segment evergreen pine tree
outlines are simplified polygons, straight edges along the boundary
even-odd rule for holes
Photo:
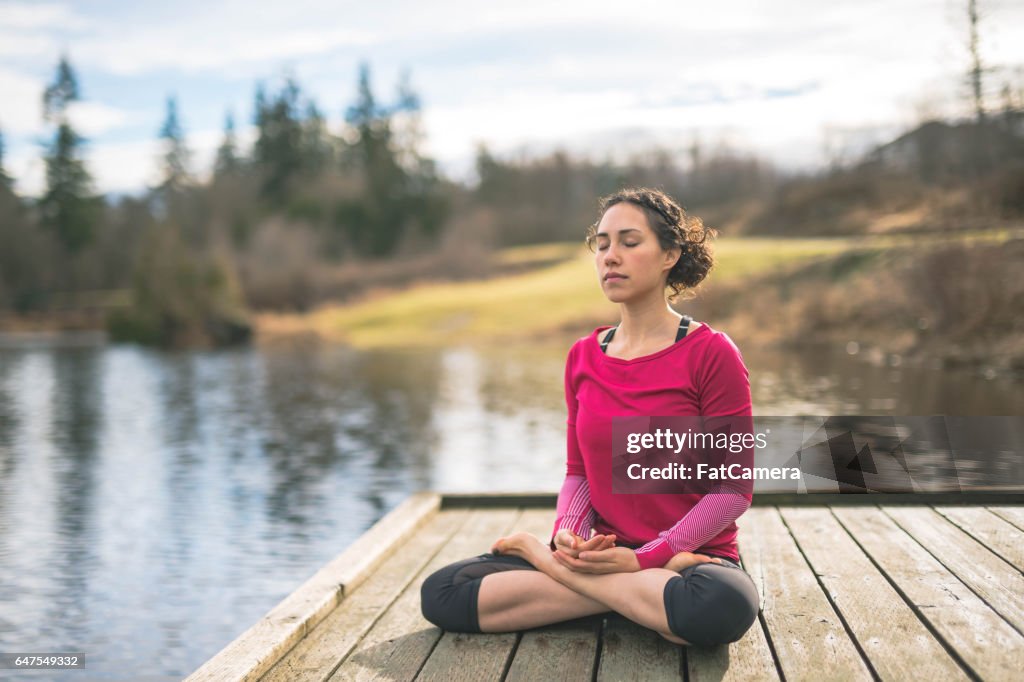
[[[331,159],[332,155],[331,139],[327,130],[324,116],[314,102],[308,101],[306,107],[305,116],[302,125],[302,147],[301,152],[302,164],[305,171],[312,175],[317,175],[325,168]]]
[[[418,171],[420,165],[424,160],[419,151],[424,138],[422,127],[420,97],[412,90],[409,70],[403,70],[397,90],[397,101],[395,107],[395,112],[398,118],[395,133],[395,145],[398,161],[407,171],[414,173]]]
[[[165,194],[178,194],[190,183],[190,177],[189,166],[191,158],[191,153],[187,147],[183,130],[179,120],[176,99],[173,95],[167,98],[167,111],[165,120],[161,127],[159,135],[163,145],[163,180],[158,188]]]
[[[237,171],[239,166],[239,162],[234,120],[232,113],[228,111],[225,118],[224,135],[222,142],[217,151],[214,168],[214,175],[218,177],[231,174]]]
[[[344,221],[350,241],[359,252],[374,256],[390,255],[398,244],[406,225],[406,208],[404,204],[407,177],[392,148],[391,112],[377,103],[371,87],[369,64],[361,63],[359,70],[356,102],[346,112],[345,118],[356,134],[350,150],[353,163],[362,173],[366,187],[364,196],[345,205],[339,217]]]
[[[67,112],[71,104],[79,99],[77,80],[66,56],[60,59],[55,80],[45,91],[43,99],[44,121],[57,125],[54,138],[48,146],[44,156],[46,168],[46,189],[39,205],[43,224],[54,230],[60,240],[69,251],[77,252],[91,241],[96,218],[97,200],[90,195],[91,177],[81,157],[83,139],[74,131]]]
[[[294,79],[288,77],[282,89],[272,100],[268,101],[261,85],[257,91],[256,106],[257,139],[254,148],[254,159],[263,176],[262,194],[273,202],[282,203],[287,197],[291,182],[303,167],[302,150],[302,122],[299,110],[300,90]]]
[[[67,110],[71,103],[79,99],[79,93],[77,79],[66,56],[62,56],[59,62],[55,81],[44,92],[44,120],[48,122],[59,122],[66,119]]]
[[[443,193],[441,180],[434,160],[424,156],[421,150],[425,135],[422,128],[421,109],[421,100],[412,88],[409,70],[403,70],[397,89],[397,102],[394,109],[398,119],[395,128],[395,150],[397,161],[406,172],[407,211],[418,225],[422,233],[429,237],[435,237],[439,232],[448,213],[448,202]]]
[[[261,82],[257,84],[254,99],[253,122],[257,129],[257,140],[265,134],[267,103],[266,92],[263,83]]]
[[[13,185],[13,180],[7,173],[4,166],[4,157],[5,149],[3,135],[2,131],[0,131],[0,187],[10,190]]]

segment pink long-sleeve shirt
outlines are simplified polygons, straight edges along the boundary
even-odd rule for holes
[[[608,327],[600,327],[574,344],[567,357],[564,381],[568,413],[566,477],[559,494],[554,532],[566,527],[587,538],[592,532],[616,534],[618,543],[637,546],[636,555],[642,569],[662,566],[678,551],[704,552],[738,560],[736,519],[748,508],[753,496],[732,491],[703,494],[612,494],[612,418],[618,416],[698,416],[707,417],[750,416],[752,411],[748,371],[737,347],[726,334],[704,325],[670,346],[655,353],[627,360],[608,356],[600,349],[598,338]],[[752,447],[739,457],[747,466],[754,464]]]

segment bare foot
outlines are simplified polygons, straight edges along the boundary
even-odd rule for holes
[[[536,567],[546,559],[552,559],[550,549],[544,545],[540,540],[530,533],[521,531],[497,540],[490,549],[493,554],[516,556],[527,560]]]

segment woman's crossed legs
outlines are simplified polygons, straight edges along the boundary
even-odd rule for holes
[[[428,620],[447,630],[469,632],[503,632],[521,630],[590,615],[614,611],[678,644],[711,644],[738,640],[757,616],[757,593],[748,575],[735,565],[703,563],[678,572],[660,568],[628,573],[586,574],[574,571],[560,563],[543,543],[527,533],[517,533],[496,543],[497,554],[485,554],[444,567],[425,580],[421,593],[423,614]]]

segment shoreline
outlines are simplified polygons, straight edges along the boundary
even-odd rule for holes
[[[1018,310],[1024,286],[1017,272],[1024,259],[1024,238],[1011,229],[997,234],[961,235],[959,241],[883,243],[812,239],[720,239],[716,245],[716,267],[694,297],[677,302],[673,307],[726,332],[741,346],[788,352],[828,348],[856,356],[877,367],[916,366],[935,370],[964,369],[984,378],[1024,378],[1024,310]],[[355,300],[325,303],[307,312],[286,313],[266,311],[252,313],[254,346],[300,343],[339,343],[361,349],[482,345],[497,342],[570,343],[595,327],[615,322],[619,308],[607,301],[593,279],[592,256],[574,244],[496,252],[492,258],[537,263],[521,271],[466,281],[424,281],[391,290],[369,289]],[[55,315],[0,315],[0,348],[108,344],[104,317],[79,311],[63,311]]]
[[[876,333],[865,333],[865,329],[832,330],[818,338],[786,339],[775,330],[759,327],[749,328],[743,321],[726,318],[712,326],[723,329],[742,347],[753,345],[773,351],[788,352],[845,348],[846,354],[874,367],[896,367],[905,366],[940,371],[950,369],[966,371],[980,378],[1024,381],[1024,339],[1005,338],[977,340],[969,345],[954,343],[915,343],[913,333],[903,333],[902,338]],[[276,314],[256,313],[256,331],[252,345],[258,347],[296,344],[341,344],[365,349],[388,347],[436,347],[455,344],[485,346],[507,336],[503,333],[471,339],[451,339],[442,335],[425,338],[405,337],[402,343],[379,345],[352,344],[342,335],[323,334],[313,325],[297,320],[282,325]],[[22,328],[18,329],[0,329],[0,350],[28,350],[44,348],[87,348],[114,345],[105,329]],[[533,342],[570,344],[586,331],[608,323],[608,318],[593,317],[549,328],[519,331],[519,338],[524,342]]]

